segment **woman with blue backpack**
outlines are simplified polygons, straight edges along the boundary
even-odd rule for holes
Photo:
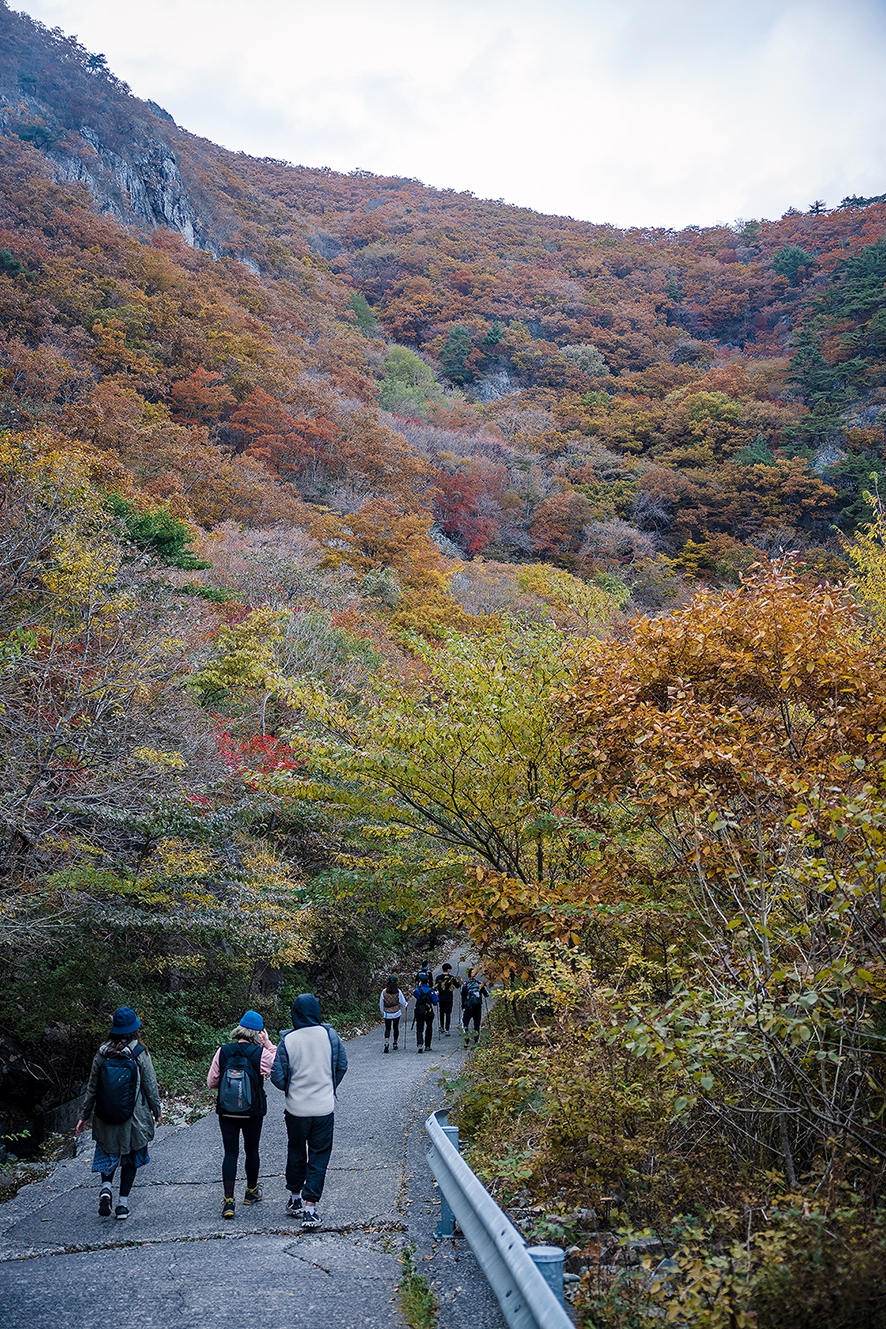
[[[231,1033],[231,1041],[218,1048],[207,1075],[207,1087],[217,1090],[216,1110],[224,1147],[222,1174],[224,1197],[222,1217],[229,1220],[235,1217],[234,1191],[238,1162],[240,1137],[242,1133],[245,1159],[246,1187],[243,1203],[247,1206],[261,1202],[263,1193],[258,1181],[260,1167],[259,1142],[267,1104],[264,1083],[273,1066],[277,1048],[270,1040],[264,1027],[263,1017],[257,1011],[247,1010]]]
[[[112,1183],[118,1166],[120,1170],[119,1201],[113,1212],[117,1220],[129,1218],[128,1201],[138,1168],[150,1162],[148,1146],[162,1117],[156,1074],[147,1048],[135,1036],[142,1025],[132,1008],[122,1007],[115,1012],[108,1038],[100,1047],[93,1060],[81,1116],[76,1127],[77,1136],[91,1119],[95,1148],[92,1171],[101,1173],[102,1183],[99,1196],[99,1217],[110,1217],[113,1205]]]

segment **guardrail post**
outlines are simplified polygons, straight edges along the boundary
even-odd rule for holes
[[[564,1250],[558,1247],[547,1245],[527,1247],[527,1252],[541,1275],[561,1304],[565,1306],[564,1289],[564,1264],[565,1254]]]
[[[555,1248],[559,1281],[555,1292],[549,1282],[551,1271],[536,1263],[530,1258],[522,1235],[494,1201],[454,1147],[454,1129],[447,1130],[448,1118],[445,1109],[428,1116],[426,1126],[431,1142],[427,1160],[441,1190],[441,1214],[440,1235],[451,1235],[455,1227],[449,1219],[450,1233],[444,1231],[450,1212],[484,1272],[495,1295],[509,1329],[574,1329],[562,1299],[564,1251]]]
[[[441,1210],[440,1221],[434,1236],[440,1238],[451,1238],[455,1236],[455,1221],[453,1213],[446,1197],[440,1187],[441,1201]],[[459,1132],[457,1126],[441,1124],[441,1128],[456,1150],[459,1151]]]

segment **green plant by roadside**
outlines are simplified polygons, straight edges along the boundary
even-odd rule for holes
[[[704,1329],[882,1329],[886,1322],[886,1218],[880,1213],[872,1219],[853,1205],[827,1213],[796,1197],[778,1197],[771,1211],[725,1209],[674,1225],[675,1255],[663,1263],[657,1255],[629,1267],[588,1263],[576,1302],[580,1324],[589,1329],[645,1329],[664,1321]],[[626,1236],[618,1253],[622,1258],[629,1242]]]
[[[398,1295],[400,1307],[410,1329],[435,1329],[437,1308],[436,1299],[425,1278],[416,1271],[414,1263],[415,1246],[405,1246],[401,1253],[401,1262],[403,1273],[398,1289]]]

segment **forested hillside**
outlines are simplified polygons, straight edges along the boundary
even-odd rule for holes
[[[858,198],[716,228],[623,231],[358,171],[347,176],[234,154],[179,129],[161,107],[135,99],[99,56],[0,5],[0,1050],[0,1130],[38,1140],[46,1111],[76,1093],[109,1011],[125,1001],[143,1014],[166,1089],[198,1085],[219,1035],[247,1003],[281,1026],[292,994],[311,984],[338,1018],[360,1020],[378,974],[455,933],[469,936],[501,994],[490,1028],[456,1093],[474,1164],[503,1200],[522,1205],[538,1236],[573,1237],[582,1248],[581,1313],[601,1329],[670,1319],[695,1325],[884,1325],[884,924],[886,524],[877,483],[886,468],[886,200]],[[650,1225],[677,1263],[664,1279],[613,1281],[615,1232]]]

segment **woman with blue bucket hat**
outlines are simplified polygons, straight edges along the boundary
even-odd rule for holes
[[[91,1119],[95,1149],[92,1171],[100,1173],[102,1183],[99,1195],[99,1217],[109,1217],[113,1210],[116,1220],[129,1218],[129,1198],[138,1168],[150,1162],[148,1146],[161,1119],[161,1107],[155,1071],[148,1050],[136,1035],[141,1028],[141,1020],[131,1008],[121,1007],[114,1014],[109,1036],[95,1055],[87,1086],[86,1097],[76,1129],[77,1136]],[[113,1209],[112,1185],[118,1166],[120,1170],[119,1201]]]

